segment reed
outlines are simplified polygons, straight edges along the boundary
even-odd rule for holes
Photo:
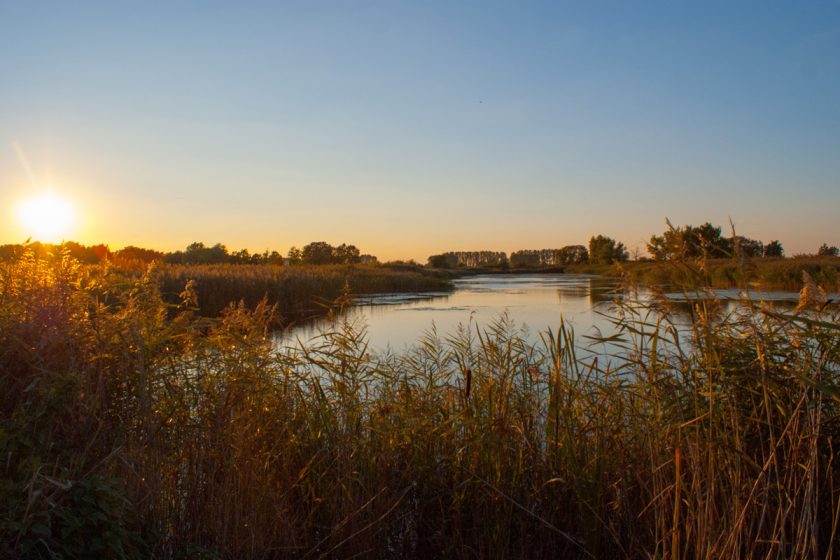
[[[596,354],[581,354],[582,342],[566,322],[532,345],[506,316],[483,328],[470,324],[447,337],[430,330],[404,355],[370,356],[363,327],[337,316],[330,329],[308,346],[275,347],[269,334],[276,307],[264,301],[229,305],[217,320],[197,313],[195,284],[180,287],[180,301],[173,303],[162,295],[163,277],[176,272],[152,268],[135,280],[108,268],[81,267],[66,257],[49,262],[26,256],[0,269],[0,471],[0,555],[9,557],[218,558],[833,558],[840,552],[840,473],[833,444],[840,429],[840,329],[837,305],[807,276],[798,308],[785,312],[755,304],[733,313],[709,291],[693,305],[690,325],[679,321],[665,298],[641,302],[630,288],[616,304],[614,332],[590,341]],[[708,276],[690,266],[684,273],[699,282]]]
[[[164,298],[168,303],[176,303],[187,282],[191,282],[198,297],[197,301],[201,314],[208,316],[219,316],[230,303],[242,301],[249,308],[253,308],[263,300],[276,308],[278,320],[288,322],[326,313],[334,301],[343,296],[406,292],[448,291],[452,287],[448,276],[440,272],[426,271],[419,267],[397,269],[381,266],[355,265],[305,265],[289,266],[267,265],[162,265],[158,276]]]
[[[787,258],[778,257],[731,259],[698,259],[693,261],[694,269],[703,269],[704,275],[703,284],[716,288],[754,288],[766,290],[799,290],[802,285],[802,277],[805,272],[828,291],[840,291],[840,258],[827,256],[806,256]],[[606,276],[623,276],[635,283],[647,285],[670,285],[679,287],[696,281],[694,274],[675,261],[636,261],[622,263],[618,265],[570,265],[565,268],[565,272],[596,274]]]

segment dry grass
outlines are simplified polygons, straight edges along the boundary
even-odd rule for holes
[[[648,285],[673,285],[680,286],[696,282],[699,271],[704,284],[717,288],[755,288],[769,290],[787,290],[798,291],[802,285],[802,276],[805,272],[828,291],[840,291],[840,257],[803,257],[779,258],[711,259],[707,260],[697,259],[691,267],[686,267],[684,262],[658,261],[625,262],[618,265],[573,265],[566,268],[566,272],[587,273],[609,276],[624,276],[636,283]]]
[[[357,295],[399,292],[446,291],[452,288],[448,276],[414,267],[407,270],[397,270],[381,266],[352,265],[288,266],[266,265],[162,265],[158,274],[164,299],[170,303],[177,303],[185,285],[190,281],[197,295],[199,310],[204,316],[219,316],[231,302],[242,302],[249,308],[253,308],[263,300],[276,308],[278,319],[288,322],[326,313],[334,301],[345,295]]]
[[[276,349],[270,339],[271,305],[233,306],[214,322],[197,316],[191,289],[175,310],[161,298],[159,270],[130,283],[110,270],[79,267],[65,258],[52,263],[25,258],[0,270],[0,470],[0,554],[13,557],[214,558],[831,558],[839,552],[840,479],[833,442],[838,432],[840,349],[837,305],[824,300],[818,286],[808,283],[800,307],[787,315],[759,307],[732,314],[710,294],[693,306],[691,327],[679,327],[665,300],[643,303],[628,297],[616,311],[616,334],[605,341],[615,357],[577,358],[574,332],[565,324],[534,347],[504,318],[483,330],[467,328],[447,339],[428,332],[411,353],[377,359],[368,355],[363,329],[340,322],[311,346]]]

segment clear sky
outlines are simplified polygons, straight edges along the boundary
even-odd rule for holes
[[[66,237],[86,243],[105,242],[116,248],[129,244],[172,250],[197,240],[237,248],[286,250],[317,240],[352,243],[382,259],[425,257],[444,250],[510,250],[585,244],[593,233],[613,236],[632,248],[663,228],[666,216],[676,224],[734,221],[739,233],[762,240],[781,239],[788,253],[813,252],[823,242],[840,245],[840,2],[487,2],[430,1],[49,3],[0,0],[0,243],[22,242],[28,234],[15,220],[15,205],[48,186],[76,207],[76,227]]]

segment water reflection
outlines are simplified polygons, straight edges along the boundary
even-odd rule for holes
[[[584,275],[551,275],[494,275],[469,277],[455,281],[455,290],[451,293],[421,294],[387,294],[357,299],[355,305],[345,312],[344,318],[366,324],[371,350],[379,352],[390,350],[399,352],[416,343],[419,338],[433,327],[443,336],[454,334],[460,325],[472,325],[484,328],[505,313],[535,343],[540,334],[550,328],[556,329],[560,322],[561,315],[580,332],[587,333],[596,328],[608,331],[609,321],[601,314],[608,313],[611,302],[616,296],[616,281]],[[304,341],[315,336],[329,324],[323,319],[296,328],[282,335],[281,342],[289,342],[299,339]]]
[[[400,352],[413,345],[433,327],[440,336],[447,337],[457,332],[460,325],[484,329],[505,314],[531,342],[539,342],[540,335],[550,329],[556,330],[562,317],[582,339],[588,336],[608,336],[614,333],[612,319],[615,299],[623,297],[616,280],[586,275],[561,274],[492,275],[463,278],[455,281],[455,289],[452,293],[398,294],[384,294],[357,299],[342,317],[366,325],[371,352]],[[795,305],[798,293],[792,292],[746,292],[722,289],[714,291],[726,310],[734,310],[744,298],[771,302],[775,305]],[[278,335],[278,343],[283,344],[309,340],[331,326],[325,318],[296,327]],[[661,295],[671,301],[672,310],[684,312],[685,327],[689,326],[693,299],[704,297],[703,293],[689,293],[666,289]],[[642,291],[637,295],[643,300],[653,297],[651,292]]]

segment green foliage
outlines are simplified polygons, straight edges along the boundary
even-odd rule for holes
[[[723,237],[721,227],[715,226],[708,222],[698,226],[687,225],[682,227],[675,227],[668,221],[668,228],[661,236],[653,235],[647,245],[647,249],[654,259],[658,260],[681,259],[716,259],[732,257],[779,257],[783,255],[782,244],[778,241],[771,241],[766,247],[762,242],[734,234],[729,238]]]
[[[73,483],[66,496],[66,503],[56,512],[50,536],[56,540],[50,548],[51,552],[74,558],[100,558],[105,557],[118,559],[139,558],[146,557],[143,543],[138,532],[128,529],[132,524],[129,515],[129,504],[124,494],[121,479],[93,477]]]
[[[591,237],[589,244],[589,262],[592,264],[610,264],[616,262],[622,262],[627,260],[629,256],[622,242],[618,244],[614,239],[601,235]]]
[[[123,492],[121,480],[96,476],[78,481],[60,481],[47,477],[48,484],[43,484],[37,492],[48,492],[46,500],[36,493],[21,521],[9,523],[4,529],[10,534],[16,534],[15,547],[22,558],[68,558],[91,559],[101,558],[132,559],[148,558],[148,551],[140,533],[130,528],[135,524],[131,517],[128,502]]]
[[[714,226],[708,222],[696,227],[689,225],[682,227],[674,227],[668,222],[669,228],[660,236],[653,235],[647,245],[648,252],[657,260],[662,260],[680,258],[720,258],[732,256],[734,248],[732,241],[723,237],[719,226]]]

